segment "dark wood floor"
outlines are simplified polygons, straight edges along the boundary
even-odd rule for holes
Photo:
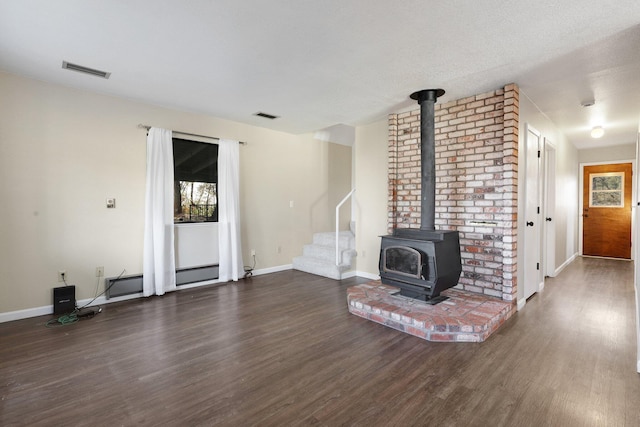
[[[49,316],[0,324],[0,426],[176,425],[281,426],[309,425],[430,426],[640,426],[640,377],[636,372],[633,263],[598,259],[578,259],[557,278],[547,280],[544,292],[534,296],[526,306],[483,344],[429,343],[347,313],[345,288],[364,280],[352,279],[338,282],[295,271],[260,276],[231,285],[186,290],[159,297],[106,305],[100,315],[73,325],[49,329],[44,326]]]

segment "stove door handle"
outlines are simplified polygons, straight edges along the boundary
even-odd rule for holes
[[[532,221],[528,221],[527,223],[526,221],[526,226],[534,226],[534,222]]]

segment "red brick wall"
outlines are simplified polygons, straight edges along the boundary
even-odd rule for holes
[[[501,89],[442,104],[435,104],[436,150],[436,228],[443,230],[458,230],[460,234],[463,269],[458,285],[466,290],[502,298],[502,300],[516,302],[516,255],[518,144],[518,110],[519,90],[516,85],[510,84]],[[388,223],[389,233],[394,228],[420,228],[420,110],[417,104],[413,111],[389,115],[389,180]]]

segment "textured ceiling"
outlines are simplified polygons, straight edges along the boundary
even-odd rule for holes
[[[412,105],[409,94],[419,89],[441,87],[447,91],[440,103],[487,91],[514,82],[579,148],[598,145],[612,145],[635,142],[640,118],[640,2],[634,0],[603,1],[581,0],[497,1],[462,1],[404,0],[399,2],[363,0],[241,0],[102,0],[1,0],[0,5],[0,70],[77,88],[119,96],[177,109],[206,113],[236,121],[294,133],[311,132],[338,125],[365,124]],[[112,72],[109,81],[61,69],[62,60]],[[606,136],[596,142],[587,135],[594,124],[604,125]],[[281,117],[271,121],[252,115],[260,110]],[[595,98],[595,106],[583,109],[580,102]]]

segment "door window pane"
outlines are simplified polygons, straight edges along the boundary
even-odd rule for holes
[[[590,194],[589,207],[624,207],[624,172],[613,172],[611,173],[602,173],[590,174]]]

